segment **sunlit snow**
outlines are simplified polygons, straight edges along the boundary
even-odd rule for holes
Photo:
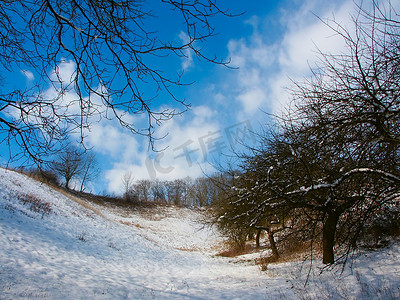
[[[0,169],[0,299],[284,299],[309,298],[322,299],[332,297],[367,298],[370,292],[384,300],[387,295],[400,296],[400,267],[398,261],[400,250],[397,244],[383,251],[359,253],[350,267],[320,272],[321,265],[315,260],[310,273],[309,262],[292,262],[269,265],[266,271],[262,272],[253,260],[261,255],[255,254],[243,258],[226,258],[215,255],[223,240],[216,231],[208,227],[203,227],[199,221],[203,212],[181,208],[165,207],[149,215],[96,205],[83,199],[73,199],[17,172]],[[26,197],[38,200],[51,210],[37,209],[28,201],[22,202]],[[309,285],[303,286],[309,273]]]

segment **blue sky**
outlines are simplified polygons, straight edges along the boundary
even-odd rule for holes
[[[310,0],[289,0],[281,1],[237,0],[220,2],[224,7],[229,8],[232,13],[246,12],[242,15],[234,18],[217,17],[213,24],[219,34],[202,45],[203,50],[211,55],[215,54],[222,59],[230,59],[233,69],[204,62],[188,54],[187,58],[168,58],[157,61],[159,68],[172,73],[184,71],[183,80],[194,84],[173,89],[177,96],[192,105],[191,110],[161,125],[156,131],[157,136],[169,135],[155,143],[156,149],[166,149],[158,153],[149,151],[147,138],[130,134],[112,120],[93,124],[86,141],[87,145],[94,150],[102,170],[95,187],[97,192],[122,193],[122,178],[125,173],[132,172],[135,179],[172,179],[190,176],[194,178],[213,171],[212,163],[225,163],[227,159],[226,154],[238,149],[240,140],[247,144],[252,144],[256,141],[249,131],[258,131],[268,120],[264,112],[279,113],[288,106],[290,97],[285,89],[291,85],[291,79],[300,80],[309,74],[309,66],[316,62],[316,45],[323,51],[336,52],[343,50],[343,43],[318,18],[334,18],[345,25],[350,22],[349,15],[355,11],[353,1],[341,0],[326,1]],[[172,35],[177,39],[185,39],[178,24],[168,20],[169,12],[165,11],[160,19],[160,34]],[[20,71],[17,80],[28,85],[35,78],[32,73]],[[160,95],[155,104],[161,107],[175,105],[164,95]],[[65,72],[72,72],[74,65],[64,65]]]

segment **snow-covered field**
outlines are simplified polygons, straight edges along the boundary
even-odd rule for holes
[[[238,259],[215,256],[222,239],[218,234],[209,228],[204,228],[198,221],[202,214],[196,211],[166,207],[151,213],[127,212],[117,208],[110,209],[81,200],[72,199],[32,179],[17,173],[0,169],[0,299],[245,299],[383,299],[400,298],[400,247],[396,243],[389,249],[358,254],[344,270],[340,268],[320,273],[321,264],[315,260],[310,273],[308,262],[293,262],[269,265],[264,273],[253,263]],[[310,283],[303,287],[308,274]]]

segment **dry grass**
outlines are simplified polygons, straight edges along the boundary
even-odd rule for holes
[[[238,247],[236,243],[235,243],[228,240],[223,243],[223,250],[218,253],[217,256],[230,257],[234,257],[247,254],[264,251],[267,247],[256,247],[254,242],[251,240],[246,242],[244,246],[245,247]]]
[[[264,243],[261,244],[261,247],[256,247],[254,239],[247,241],[244,247],[239,247],[233,242],[226,241],[223,245],[222,250],[219,251],[218,256],[229,257],[235,257],[247,254],[255,253],[259,253],[260,257],[252,261],[259,266],[262,271],[266,271],[269,264],[299,261],[304,261],[311,258],[316,259],[321,259],[321,243],[318,241],[311,242],[311,240],[303,240],[293,236],[277,236],[277,242],[279,257],[269,256],[263,256],[263,253],[270,249],[268,241],[265,245],[266,236],[263,236]]]
[[[17,196],[18,200],[22,202],[25,206],[28,206],[30,211],[41,214],[43,220],[44,216],[48,215],[53,212],[50,203],[45,202],[37,197],[33,195],[22,193],[18,193]]]
[[[68,191],[62,188],[57,187],[53,187],[53,189],[54,189],[72,200],[77,203],[96,214],[106,219],[107,219],[102,213],[99,209],[96,208],[92,205],[86,200],[82,198],[78,197],[74,195]]]

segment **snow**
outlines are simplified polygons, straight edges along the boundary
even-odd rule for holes
[[[400,182],[400,178],[392,174],[378,169],[364,168],[355,168],[345,173],[333,182],[331,183],[326,183],[314,184],[308,187],[303,186],[296,190],[292,191],[288,193],[290,195],[300,193],[308,193],[308,192],[320,189],[326,189],[333,188],[339,185],[343,182],[345,178],[349,177],[355,174],[370,173],[374,173],[386,178],[394,182]],[[323,181],[322,179],[318,181]]]
[[[168,207],[159,207],[151,209],[145,210],[139,213],[134,211],[129,211],[117,208],[104,212],[105,218],[127,225],[137,227],[136,233],[152,241],[156,244],[180,250],[189,251],[196,251],[204,253],[213,254],[220,249],[223,239],[216,231],[209,227],[202,224],[203,215],[195,210],[186,208]],[[95,209],[100,209],[99,207],[92,204]]]
[[[165,207],[157,211],[151,210],[147,214],[96,205],[85,200],[67,196],[43,184],[16,172],[0,169],[0,299],[244,299],[263,299],[332,298],[367,299],[371,295],[400,297],[400,267],[398,262],[400,247],[395,243],[391,248],[374,252],[360,252],[344,270],[337,269],[320,272],[322,265],[314,261],[310,273],[308,267],[309,262],[291,262],[269,265],[264,273],[252,261],[261,254],[246,255],[241,258],[224,258],[216,255],[224,239],[215,231],[198,223],[203,213],[194,210]],[[49,205],[39,207],[32,204],[35,199]],[[50,213],[44,213],[43,207],[51,207]],[[309,283],[303,287],[309,273]]]

